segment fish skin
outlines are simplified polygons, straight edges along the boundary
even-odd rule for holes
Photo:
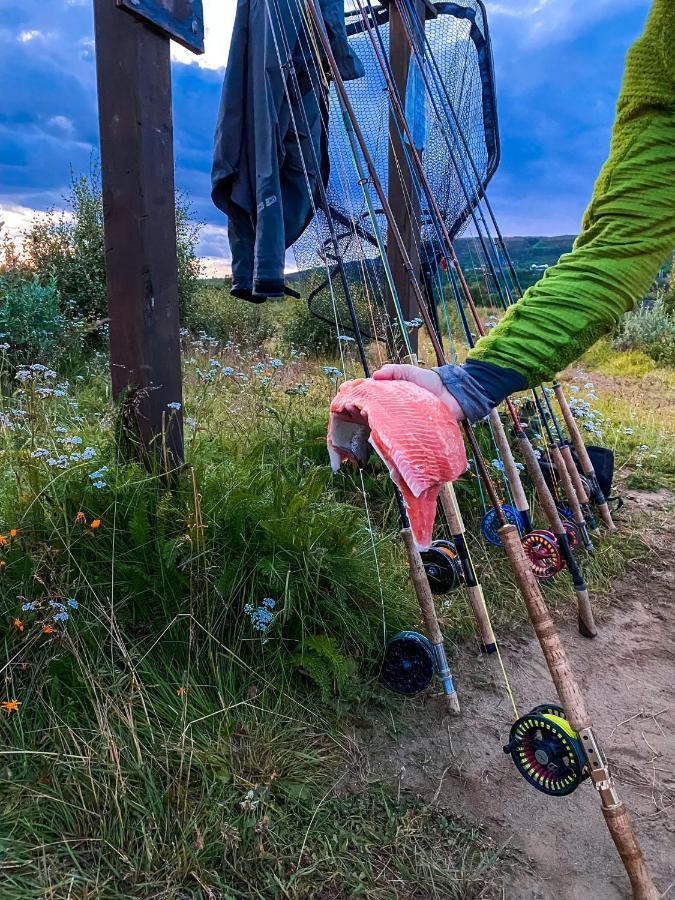
[[[438,493],[441,485],[455,480],[467,470],[466,452],[459,425],[442,401],[426,389],[406,381],[377,381],[370,379],[356,379],[342,384],[331,404],[327,444],[334,472],[345,461],[356,461],[361,464],[358,450],[363,444],[365,429],[369,443],[386,464],[391,478],[402,492],[414,538],[419,549],[426,549],[431,545]]]

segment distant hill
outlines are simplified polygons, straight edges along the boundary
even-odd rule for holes
[[[504,238],[507,249],[512,259],[522,285],[526,287],[538,280],[545,268],[555,264],[561,255],[570,251],[576,236],[571,234],[560,236],[516,236]],[[455,241],[455,248],[461,264],[472,282],[475,278],[475,267],[480,265],[480,248],[476,238],[460,238]],[[308,273],[304,271],[287,273],[287,282],[296,286],[304,282]],[[351,281],[358,281],[361,276],[360,264],[352,262],[345,265]],[[229,279],[206,279],[212,283],[229,287]]]
[[[518,236],[508,237],[504,239],[507,249],[517,268],[522,269],[528,268],[533,265],[554,265],[562,254],[571,251],[576,235],[563,235],[561,236],[530,236],[524,237]],[[454,243],[461,263],[468,267],[474,264],[471,260],[475,258],[474,246],[476,239],[460,238]]]

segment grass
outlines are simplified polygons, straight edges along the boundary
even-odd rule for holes
[[[171,493],[160,478],[119,460],[104,358],[95,357],[66,383],[35,367],[16,380],[6,369],[0,440],[3,465],[0,486],[0,610],[5,627],[2,701],[19,703],[17,712],[0,711],[0,841],[3,900],[42,898],[418,897],[471,898],[498,896],[510,862],[480,830],[364,777],[358,747],[345,737],[348,722],[367,705],[395,706],[376,684],[385,637],[420,624],[396,530],[395,506],[384,468],[374,463],[365,476],[367,507],[357,474],[331,475],[325,452],[325,411],[336,386],[335,369],[357,374],[349,344],[340,359],[310,360],[295,351],[278,360],[264,351],[185,335],[185,412],[188,466]],[[525,626],[525,614],[501,552],[480,540],[481,502],[470,477],[457,485],[496,630]],[[662,424],[638,418],[640,433],[630,435],[617,398],[598,400],[621,465],[637,468],[636,453],[643,453],[645,471],[672,474],[675,458]],[[601,589],[644,547],[638,536],[623,535],[600,542],[596,556],[584,564],[591,589]],[[474,639],[472,614],[457,594],[438,609],[449,643]],[[573,615],[569,586],[564,576],[543,587],[550,604]],[[658,463],[639,448],[648,435]]]

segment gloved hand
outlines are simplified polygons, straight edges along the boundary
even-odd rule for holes
[[[465,413],[455,398],[446,388],[438,372],[433,369],[426,369],[411,365],[399,364],[386,364],[372,375],[375,380],[403,380],[414,384],[429,391],[440,399],[457,421],[462,421],[465,417]]]

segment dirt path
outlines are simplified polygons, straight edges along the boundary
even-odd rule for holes
[[[460,720],[439,720],[435,701],[402,703],[400,714],[389,720],[389,735],[376,723],[357,734],[369,763],[369,777],[383,776],[472,821],[483,821],[499,842],[508,842],[522,862],[506,885],[504,896],[510,900],[613,900],[630,896],[629,886],[601,816],[598,799],[588,781],[568,798],[551,799],[531,788],[520,778],[508,757],[501,752],[514,717],[495,658],[485,659],[465,649],[452,663],[464,712]],[[620,793],[630,809],[644,851],[660,890],[675,898],[675,625],[675,494],[628,492],[630,517],[644,519],[654,553],[646,563],[634,563],[612,588],[614,604],[600,620],[601,634],[594,642],[581,639],[572,623],[561,622],[562,633],[617,779]],[[522,714],[540,703],[555,700],[555,693],[537,643],[529,639],[505,640],[502,645],[504,661]]]

